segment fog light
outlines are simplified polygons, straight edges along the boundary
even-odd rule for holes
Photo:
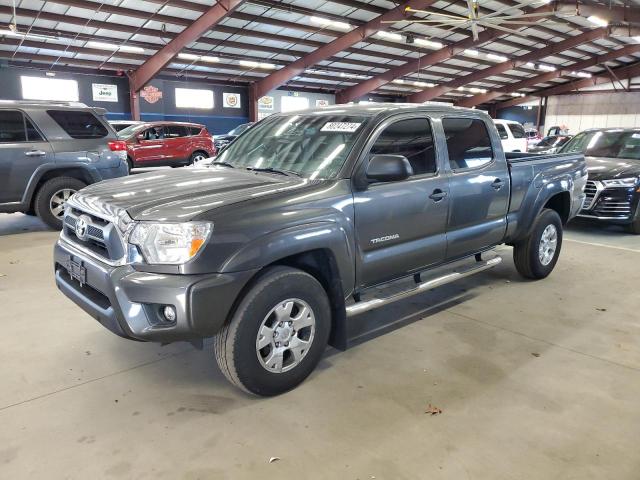
[[[176,321],[177,315],[175,307],[174,307],[170,305],[165,305],[162,311],[164,317],[166,321],[172,323]]]

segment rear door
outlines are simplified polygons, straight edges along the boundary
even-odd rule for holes
[[[191,140],[190,135],[190,128],[180,125],[169,125],[164,127],[165,134],[166,160],[171,161],[184,161],[189,158],[191,154],[190,147]]]
[[[497,139],[493,142],[488,123],[479,118],[462,115],[458,116],[447,116],[441,120],[446,140],[449,167],[451,171],[449,215],[447,229],[447,259],[452,259],[474,253],[496,244],[502,243],[506,230],[506,219],[510,196],[510,178],[505,158]]]
[[[357,251],[357,281],[359,286],[369,286],[406,275],[425,267],[443,261],[446,247],[446,227],[449,202],[449,176],[441,171],[431,123],[426,115],[388,120],[377,129],[364,151],[363,169],[373,155],[382,154],[402,155],[409,159],[415,174],[407,180],[396,182],[370,184],[366,190],[354,192]]]
[[[50,145],[28,117],[22,111],[0,109],[0,203],[13,203],[21,201],[27,186],[33,174],[41,165],[54,162],[54,155]]]

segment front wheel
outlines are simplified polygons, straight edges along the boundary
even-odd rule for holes
[[[36,196],[35,203],[35,212],[44,222],[52,228],[58,230],[62,229],[65,204],[73,194],[87,185],[83,182],[73,177],[58,177],[46,181],[40,188]]]
[[[189,161],[188,165],[193,165],[206,159],[210,157],[207,153],[198,151],[193,153],[190,158]]]
[[[214,344],[215,357],[222,372],[230,382],[250,393],[263,396],[271,396],[283,393],[297,386],[312,372],[320,360],[328,342],[331,325],[331,312],[328,297],[322,285],[312,276],[303,271],[287,267],[274,267],[265,272],[254,284],[241,301],[231,320],[217,335]]]
[[[531,233],[529,237],[514,245],[513,257],[517,271],[525,278],[534,279],[541,279],[547,277],[553,270],[556,264],[561,250],[563,235],[563,227],[561,219],[556,211],[549,209],[544,209],[536,219]]]
[[[628,231],[633,234],[638,235],[640,235],[640,203],[637,207],[635,217],[631,224],[628,225]]]

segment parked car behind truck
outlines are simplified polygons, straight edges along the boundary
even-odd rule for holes
[[[87,185],[103,180],[127,175],[126,160],[126,145],[119,140],[104,118],[106,110],[75,103],[25,102],[4,101],[0,105],[0,212],[10,213],[19,212],[36,214],[51,227],[61,229],[65,203],[74,193]]]
[[[586,199],[580,216],[586,219],[626,226],[631,233],[640,235],[640,128],[610,128],[606,129],[591,129],[580,133],[561,148],[562,153],[583,153],[586,157],[589,174],[586,190]]]
[[[345,349],[348,318],[394,301],[496,266],[502,259],[486,253],[499,244],[513,245],[516,269],[526,278],[541,279],[552,273],[561,250],[563,225],[577,214],[582,204],[587,172],[582,154],[531,157],[515,154],[508,161],[492,121],[484,112],[435,106],[390,104],[370,106],[355,106],[274,115],[257,124],[227,148],[210,168],[177,170],[136,176],[135,183],[115,180],[87,188],[74,196],[68,205],[64,229],[54,251],[55,279],[60,290],[107,328],[124,338],[165,343],[184,340],[200,344],[203,338],[215,336],[214,355],[225,376],[237,386],[258,395],[276,395],[296,386],[308,376],[320,359],[327,343]],[[416,285],[399,293],[388,289],[405,277],[413,278]],[[458,260],[461,269],[449,267]],[[446,273],[434,273],[437,266]]]
[[[179,122],[148,122],[133,125],[118,132],[119,137],[127,143],[127,162],[130,169],[140,167],[171,166],[179,166],[190,165],[216,155],[216,150],[213,139],[204,125]]]

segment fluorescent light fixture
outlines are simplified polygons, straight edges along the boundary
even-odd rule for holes
[[[78,81],[72,80],[42,77],[21,76],[22,96],[24,100],[70,101],[78,102],[79,98]]]
[[[530,68],[535,68],[535,64],[532,62],[527,62],[525,65],[525,67]]]
[[[468,89],[470,90],[469,91],[473,93],[483,93],[481,94],[487,93],[487,89],[472,87]]]
[[[402,79],[395,79],[391,82],[393,83],[398,84],[403,84],[406,82]]]
[[[587,78],[591,78],[592,76],[590,73],[586,72],[577,71],[574,71],[570,72],[570,75],[578,77]]]
[[[178,56],[179,59],[189,60],[193,61],[197,61],[199,57],[198,56],[198,55],[186,53],[179,53]]]
[[[311,23],[325,27],[334,27],[338,29],[345,30],[349,30],[353,27],[349,23],[337,21],[315,16],[311,16],[310,19]]]
[[[509,59],[505,56],[492,53],[488,53],[487,56],[488,59],[493,60],[499,62],[504,62],[508,60]]]
[[[177,108],[184,108],[210,110],[214,108],[214,98],[212,90],[201,89],[197,89],[175,88],[175,103]]]
[[[639,43],[640,43],[640,36],[636,36],[632,38],[635,39],[633,40]]]
[[[459,91],[463,91],[465,90],[464,87],[461,86],[456,89]]]
[[[413,82],[414,85],[418,87],[429,88],[435,87],[435,84],[427,82],[415,81],[417,82]]]
[[[524,93],[512,92],[510,95],[513,97],[525,97],[525,94]]]
[[[47,39],[55,40],[59,40],[59,37],[55,36],[36,34],[31,33],[27,34],[9,29],[0,29],[0,35],[11,36],[21,38]]]
[[[250,68],[274,69],[276,68],[276,65],[272,64],[246,60],[239,60],[239,65]]]
[[[380,38],[392,40],[401,41],[403,38],[401,34],[384,31],[379,31],[375,34]]]
[[[419,38],[415,38],[413,43],[420,45],[431,48],[435,49],[439,49],[443,48],[443,44],[440,42],[425,39]]]
[[[88,41],[86,46],[97,49],[115,51],[119,51],[135,53],[144,53],[144,49],[139,47],[130,46],[124,45],[118,45],[104,42],[94,41]]]
[[[593,15],[588,17],[587,16],[587,20],[593,24],[601,27],[605,27],[608,26],[608,21],[597,16]]]
[[[556,68],[550,65],[543,64],[539,64],[538,67],[539,70],[548,71],[556,71]]]
[[[220,61],[221,60],[217,57],[211,56],[201,56],[200,59],[201,61],[209,63],[216,63]]]
[[[467,49],[462,52],[466,55],[471,56],[479,56],[479,51],[474,49]]]

